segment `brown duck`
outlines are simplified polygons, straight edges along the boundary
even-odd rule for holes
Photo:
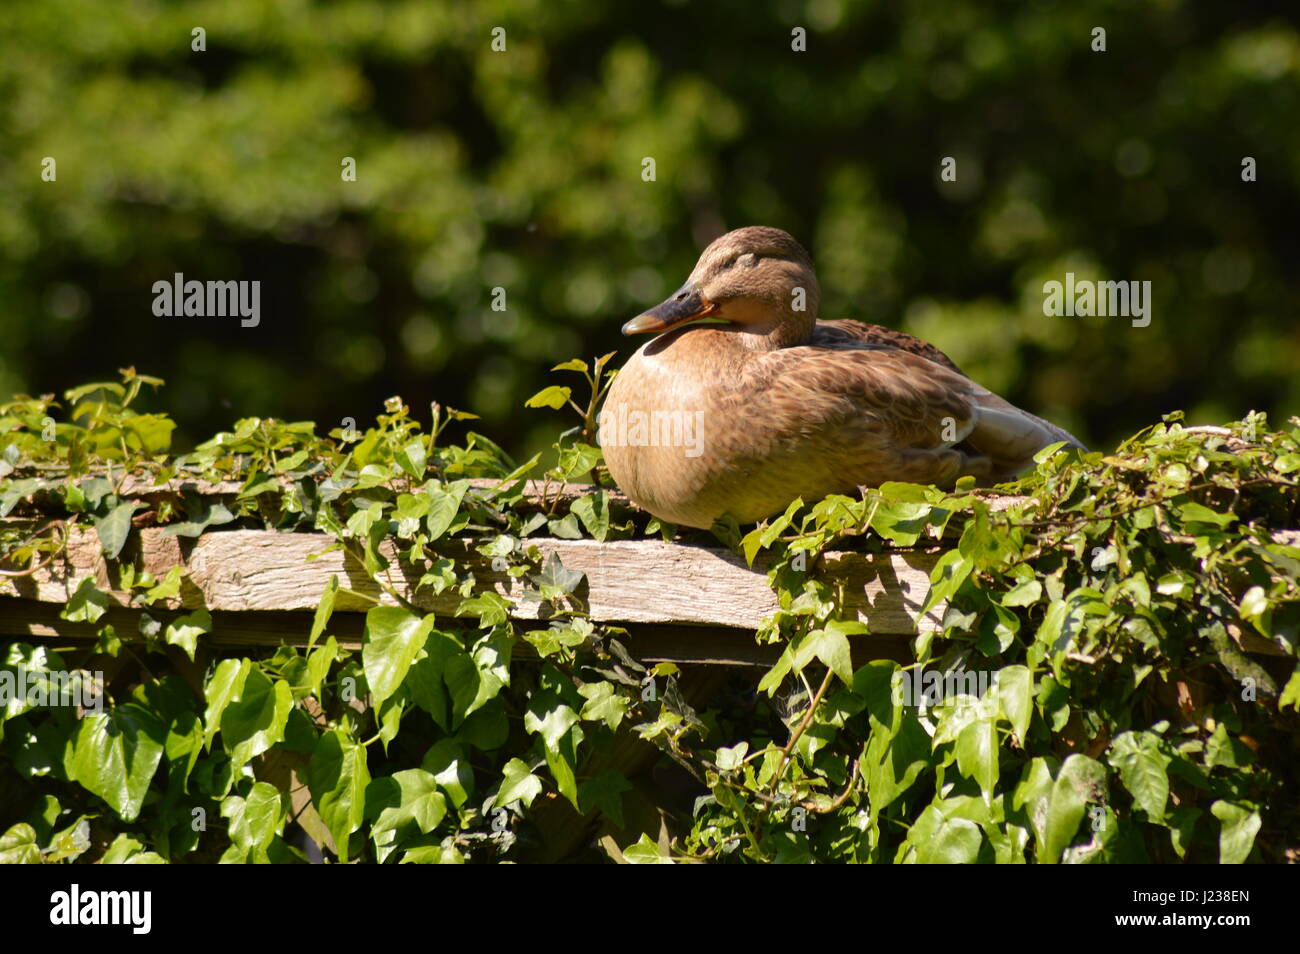
[[[745,524],[782,512],[795,497],[808,501],[894,480],[950,487],[962,475],[973,475],[981,485],[1009,479],[1032,465],[1035,452],[1057,441],[1084,449],[1068,432],[1016,407],[967,378],[951,360],[932,345],[904,333],[851,320],[818,321],[819,286],[809,254],[785,231],[767,227],[747,227],[723,235],[705,249],[686,283],[664,303],[624,324],[623,334],[658,333],[619,370],[601,412],[599,437],[611,475],[634,503],[665,521],[704,529],[726,513]]]

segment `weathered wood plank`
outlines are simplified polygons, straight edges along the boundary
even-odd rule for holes
[[[542,554],[556,553],[567,568],[587,574],[576,595],[580,607],[599,622],[696,625],[753,630],[779,606],[760,563],[750,570],[739,557],[723,549],[646,540],[612,541],[537,539]],[[340,550],[326,551],[335,540],[327,535],[251,530],[211,531],[191,543],[147,527],[132,538],[141,564],[159,578],[175,565],[185,568],[189,577],[178,606],[232,612],[314,610],[332,574],[358,595],[341,592],[335,606],[342,611],[364,611],[376,601],[389,604],[397,602],[370,578],[356,561]],[[837,552],[824,555],[818,574],[845,584],[846,604],[877,634],[906,634],[939,629],[942,606],[918,620],[937,552],[901,551],[876,554]],[[49,603],[64,603],[85,576],[94,576],[98,588],[111,590],[110,573],[93,530],[75,526],[69,535],[66,557],[32,576],[0,578],[0,594]],[[478,580],[515,602],[513,614],[522,619],[542,619],[550,610],[541,604],[520,600],[525,585],[493,569],[466,541],[447,541],[439,551],[471,566]],[[420,572],[402,572],[391,540],[384,545],[391,564],[386,582],[416,605],[443,615],[456,616],[460,596],[417,588]],[[126,606],[125,594],[113,592],[114,599]]]

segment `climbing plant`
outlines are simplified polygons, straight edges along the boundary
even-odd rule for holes
[[[138,408],[161,381],[126,370],[120,380],[0,405],[0,578],[7,596],[58,558],[75,526],[94,528],[115,590],[141,611],[138,632],[120,632],[107,620],[114,596],[83,579],[59,615],[95,628],[96,640],[6,638],[0,680],[0,862],[305,861],[318,844],[327,860],[391,863],[521,860],[609,856],[625,861],[950,862],[1295,861],[1300,850],[1300,642],[1299,420],[1271,430],[1261,414],[1221,428],[1186,428],[1174,414],[1105,455],[1044,451],[1034,473],[994,494],[963,485],[950,493],[906,483],[803,503],[753,529],[719,525],[713,533],[768,570],[781,607],[755,635],[778,659],[761,675],[735,675],[709,699],[689,699],[676,665],[639,663],[624,630],[588,619],[580,596],[581,576],[535,546],[545,536],[606,541],[679,532],[624,507],[603,485],[594,416],[609,375],[606,358],[557,367],[582,384],[550,386],[528,402],[541,410],[573,406],[583,422],[558,438],[550,458],[517,463],[473,428],[473,415],[434,405],[424,417],[394,397],[365,431],[250,418],[183,454],[170,452],[171,422]],[[156,579],[129,544],[143,526],[186,539],[241,527],[329,534],[387,595],[382,603],[333,577],[295,644],[255,651],[220,648],[220,626],[204,608],[175,611],[191,584],[179,567]],[[925,608],[941,621],[914,638],[912,662],[863,661],[871,639],[817,559],[827,549],[885,549],[940,550]],[[646,806],[647,790],[604,755],[624,745],[654,744],[687,795]],[[127,484],[176,479],[239,482],[230,495],[130,495]],[[61,673],[105,672],[99,705],[60,706],[55,687]],[[345,594],[370,600],[359,651],[342,646],[334,604]],[[418,581],[414,592],[457,596],[454,616],[427,612],[389,582],[393,568]],[[526,497],[525,478],[557,485],[587,476],[597,481],[581,496]],[[485,564],[517,581],[509,600],[480,578]],[[513,617],[511,599],[543,603],[542,623]]]

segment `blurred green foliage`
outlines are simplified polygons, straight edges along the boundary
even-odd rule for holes
[[[856,317],[902,327],[931,339],[983,384],[1103,445],[1182,407],[1193,422],[1300,411],[1297,261],[1300,257],[1300,41],[1293,4],[1268,0],[1243,7],[1162,0],[1138,5],[1102,0],[1024,4],[923,0],[901,4],[823,0],[621,3],[604,0],[379,1],[375,0],[48,0],[5,7],[0,64],[0,394],[55,392],[130,364],[173,383],[160,398],[187,443],[246,415],[366,420],[395,392],[418,410],[434,398],[482,414],[484,432],[520,453],[549,443],[554,427],[517,411],[557,360],[632,347],[617,327],[680,284],[703,244],[727,228],[759,223],[785,227],[808,245],[820,269],[825,317]],[[1123,319],[1043,317],[1042,282],[1077,276],[1153,282],[1152,324],[1136,329]],[[151,285],[178,272],[189,278],[262,281],[262,322],[153,316]],[[957,159],[957,181],[940,181],[942,157]],[[793,28],[807,29],[807,52],[791,50]],[[1257,160],[1257,182],[1241,180],[1244,156]],[[490,309],[494,286],[507,289],[506,311]],[[43,158],[57,160],[57,181],[41,180]],[[341,180],[343,157],[356,159],[356,182]],[[1091,49],[1096,26],[1107,29],[1105,53]],[[643,158],[656,159],[656,181],[642,181]],[[206,51],[191,50],[193,28],[206,30]],[[493,28],[505,28],[505,51],[492,50]]]

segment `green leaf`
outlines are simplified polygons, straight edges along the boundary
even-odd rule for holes
[[[235,517],[221,501],[195,495],[186,501],[186,509],[189,520],[169,525],[162,530],[162,536],[172,536],[197,537],[210,527],[224,525],[234,521]]]
[[[418,439],[410,442],[400,449],[395,455],[395,462],[413,479],[419,480],[423,478],[426,470],[427,462],[427,453],[424,439]]]
[[[414,824],[424,834],[430,833],[446,816],[446,800],[434,775],[422,769],[417,768],[396,772],[390,777],[374,779],[367,790],[367,815],[374,814],[375,807],[379,809],[377,818],[371,830],[372,838],[386,831],[394,831],[407,824]]]
[[[365,748],[340,730],[329,730],[322,735],[311,756],[308,772],[312,802],[334,839],[340,861],[346,864],[350,857],[349,844],[352,834],[359,829],[364,819],[365,793],[370,781]]]
[[[454,522],[459,523],[462,527],[469,519],[463,516],[457,520],[464,497],[470,483],[467,479],[453,482],[444,487],[432,483],[425,489],[430,501],[426,523],[431,541],[437,540],[450,530]]]
[[[509,684],[509,664],[512,642],[508,636],[498,635],[481,640],[474,648],[472,654],[459,653],[449,656],[443,678],[450,690],[454,709],[454,722],[459,723],[498,694],[503,687]]]
[[[501,785],[493,804],[497,808],[504,807],[517,800],[521,801],[526,806],[530,806],[535,798],[543,791],[542,780],[532,773],[526,763],[517,758],[512,758],[503,768]]]
[[[25,823],[18,823],[8,829],[0,839],[0,865],[25,864],[41,864],[41,853],[36,841],[37,836],[33,827]]]
[[[1221,528],[1225,528],[1237,520],[1236,516],[1232,513],[1220,514],[1196,502],[1189,502],[1179,505],[1176,509],[1183,520],[1193,523],[1205,523]]]
[[[595,777],[585,781],[579,785],[579,794],[581,810],[585,813],[597,808],[618,827],[624,827],[624,818],[622,808],[622,793],[631,790],[632,786],[620,772],[610,769]]]
[[[266,861],[266,853],[276,836],[283,831],[286,816],[285,805],[286,797],[273,785],[260,781],[253,784],[246,799],[235,795],[228,796],[221,802],[221,813],[228,821],[228,831],[231,841],[244,853],[252,852],[255,859]]]
[[[1221,821],[1220,841],[1220,864],[1244,864],[1252,849],[1255,837],[1261,827],[1262,821],[1259,813],[1245,805],[1224,800],[1217,800],[1211,806],[1211,813]]]
[[[546,407],[556,409],[563,407],[570,397],[572,388],[555,385],[551,385],[536,393],[525,401],[525,407],[532,408]]]
[[[220,662],[205,688],[206,709],[204,716],[204,746],[210,750],[212,741],[218,730],[223,713],[229,704],[239,696],[252,665],[251,660],[246,659],[227,659]]]
[[[332,574],[319,603],[314,615],[313,623],[306,650],[310,652],[318,639],[324,632],[332,613],[339,587],[338,574]]]
[[[970,864],[976,860],[983,838],[979,826],[966,818],[949,816],[940,805],[927,805],[909,832],[907,842],[915,848],[917,864]]]
[[[852,686],[853,674],[850,646],[847,635],[865,633],[867,628],[860,623],[832,620],[823,628],[808,633],[800,643],[794,655],[794,668],[799,671],[813,658],[817,658],[847,684]]]
[[[421,768],[430,773],[457,808],[464,805],[474,790],[474,775],[461,746],[454,739],[441,739],[430,748],[422,760]]]
[[[283,739],[289,712],[293,705],[292,692],[288,683],[281,679],[271,680],[259,667],[251,666],[236,698],[229,702],[222,715],[220,725],[224,746],[236,770],[249,760],[261,754]]]
[[[434,625],[434,615],[419,616],[402,607],[378,606],[367,611],[362,649],[363,665],[374,705],[379,706],[396,692],[401,685],[417,655],[424,646]]]
[[[212,631],[212,620],[207,610],[200,608],[194,612],[176,619],[165,628],[164,639],[167,644],[180,646],[191,660],[194,660],[199,636]]]
[[[94,623],[103,615],[109,604],[109,595],[97,589],[93,577],[86,577],[81,580],[73,594],[69,598],[66,605],[59,613],[60,618],[76,622],[85,622]]]
[[[992,801],[999,772],[997,738],[993,718],[982,718],[971,721],[958,734],[955,745],[958,769],[963,775],[976,781],[980,786],[985,801]]]
[[[587,700],[583,705],[580,715],[583,720],[604,722],[610,729],[617,730],[627,710],[628,700],[616,691],[610,682],[601,681],[582,685],[579,689],[580,694]]]
[[[65,764],[68,776],[108,803],[124,822],[134,821],[138,815],[146,793],[163,754],[166,728],[152,712],[134,703],[127,703],[99,713],[89,713],[81,720]]]
[[[608,535],[610,525],[609,496],[604,490],[582,497],[572,503],[570,509],[572,513],[576,514],[589,534],[597,540],[603,542]]]
[[[562,371],[569,370],[584,373],[588,371],[588,365],[583,359],[574,358],[553,367],[551,371]]]
[[[543,569],[535,578],[541,589],[543,599],[560,599],[574,592],[584,579],[585,573],[567,570],[563,565],[557,551],[551,550]]]
[[[1106,786],[1105,770],[1099,763],[1083,755],[1075,754],[1067,758],[1054,779],[1044,759],[1036,757],[1026,769],[1026,778],[1016,790],[1013,803],[1017,807],[1026,806],[1036,837],[1038,861],[1042,863],[1058,863],[1065,850],[1073,841],[1091,799],[1104,797]]]
[[[560,740],[578,721],[578,716],[571,707],[562,703],[554,694],[546,693],[535,696],[524,716],[524,727],[527,732],[541,735],[546,746],[550,748],[557,746]]]
[[[144,844],[135,838],[125,833],[120,833],[115,839],[101,858],[99,864],[107,865],[126,864],[165,864],[165,860],[153,852],[145,851]]]
[[[1011,725],[1016,737],[1023,745],[1026,739],[1033,708],[1033,675],[1027,667],[1019,665],[1005,667],[997,673],[996,696],[1000,712]]]
[[[623,850],[623,857],[629,864],[673,864],[672,860],[662,854],[658,845],[649,835],[643,833],[636,843]]]
[[[146,505],[136,500],[117,504],[106,516],[95,518],[95,525],[104,555],[110,559],[116,559],[125,543],[132,528],[131,519],[135,512]]]
[[[1159,736],[1147,731],[1127,731],[1113,739],[1106,759],[1118,772],[1123,785],[1133,797],[1135,805],[1146,813],[1151,822],[1164,824],[1169,791],[1168,767],[1173,758],[1164,752]]]
[[[1003,596],[1001,602],[1004,607],[1012,608],[1032,606],[1038,602],[1042,594],[1042,585],[1037,579],[1024,580],[1015,586]]]

